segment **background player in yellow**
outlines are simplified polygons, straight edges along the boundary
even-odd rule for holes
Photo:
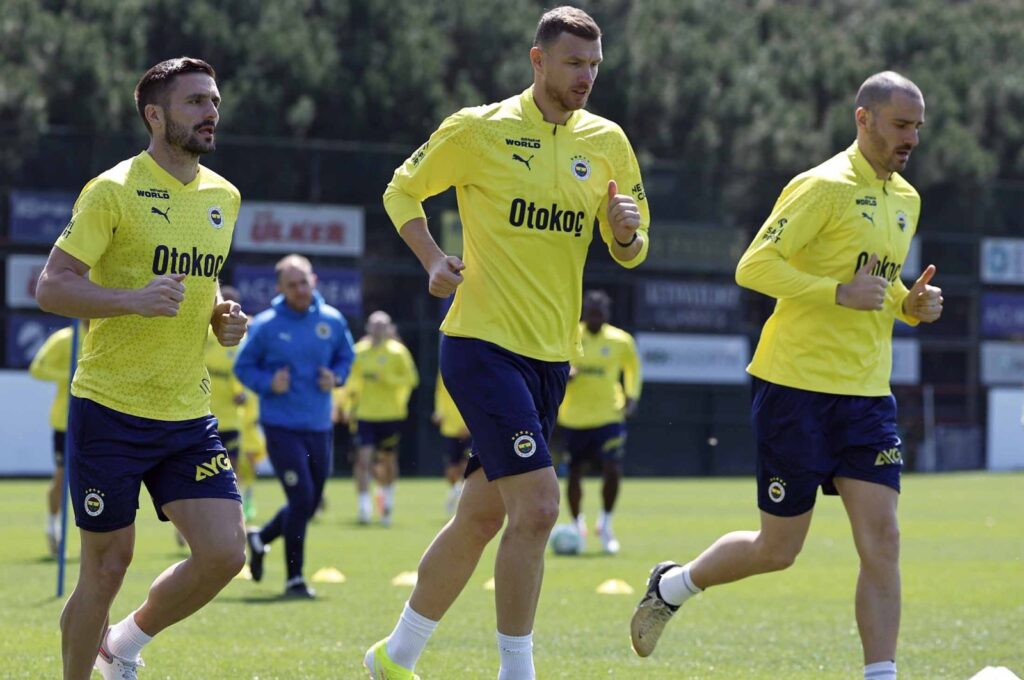
[[[47,544],[52,557],[57,555],[61,535],[60,508],[61,498],[64,492],[64,461],[68,408],[68,391],[70,379],[71,348],[74,330],[70,327],[64,327],[51,334],[37,352],[30,365],[29,372],[36,379],[56,383],[57,389],[50,413],[50,424],[53,431],[52,447],[55,467],[47,494],[48,515],[46,525]],[[86,331],[80,330],[78,353],[81,356],[81,336]]]
[[[416,585],[393,633],[369,648],[363,660],[375,678],[408,678],[437,623],[465,587],[486,545],[508,520],[498,549],[494,571],[500,680],[534,679],[533,624],[541,586],[545,546],[559,513],[559,488],[548,445],[568,376],[570,355],[578,351],[583,269],[596,222],[613,259],[627,269],[639,265],[647,255],[649,215],[639,167],[628,140],[619,126],[584,110],[602,60],[601,30],[589,15],[573,7],[559,7],[542,15],[529,53],[534,84],[519,95],[491,105],[464,109],[446,119],[428,141],[397,169],[384,197],[385,208],[399,233],[429,274],[428,290],[438,297],[456,296],[442,326],[440,362],[444,382],[473,435],[473,452],[456,516],[441,530],[420,562]],[[427,227],[422,201],[455,186],[463,230],[465,260],[445,254],[435,243]]]
[[[401,435],[400,430],[408,416],[408,403],[412,390],[418,385],[419,379],[416,367],[408,350],[398,339],[390,316],[385,312],[377,310],[369,315],[366,326],[367,335],[355,345],[356,357],[352,367],[347,388],[354,398],[357,423],[357,447],[354,471],[358,495],[358,521],[364,524],[369,522],[372,514],[369,486],[372,466],[376,466],[376,476],[381,496],[381,523],[390,526],[394,504],[394,487],[398,474],[398,451]]]
[[[436,378],[434,408],[431,421],[439,427],[440,433],[445,441],[445,477],[450,486],[446,507],[448,514],[454,513],[462,490],[467,460],[471,450],[471,441],[469,429],[445,386],[439,372]]]
[[[860,562],[855,602],[867,680],[894,680],[901,602],[897,509],[902,461],[894,400],[889,387],[894,319],[913,324],[937,321],[943,308],[941,290],[928,284],[936,270],[930,264],[908,292],[899,277],[920,213],[920,196],[900,174],[919,141],[919,129],[924,123],[924,98],[916,85],[899,74],[884,71],[867,78],[855,97],[856,142],[833,158],[791,180],[736,268],[737,283],[777,299],[776,309],[766,323],[749,369],[753,382],[752,416],[758,451],[758,504],[761,511],[761,530],[728,533],[685,566],[663,561],[652,569],[647,592],[634,613],[631,629],[634,650],[643,657],[651,654],[667,620],[685,600],[707,588],[791,566],[801,549],[809,528],[818,486],[827,494],[840,494],[848,516]]]
[[[71,390],[68,436],[72,445],[67,471],[81,542],[80,578],[60,617],[65,680],[85,680],[95,664],[105,678],[136,678],[141,647],[165,628],[192,614],[216,595],[245,564],[245,536],[237,485],[210,411],[210,384],[203,357],[209,326],[223,345],[237,345],[245,331],[246,319],[238,304],[221,300],[217,278],[227,256],[240,203],[238,189],[199,163],[199,156],[214,151],[220,98],[213,68],[204,61],[185,57],[157,63],[143,75],[135,90],[136,105],[150,136],[149,148],[89,181],[77,199],[70,221],[51,251],[35,291],[38,303],[45,311],[91,320]],[[138,494],[144,481],[161,520],[170,520],[190,544],[191,556],[165,570],[154,582],[143,605],[107,630],[109,610],[133,555]]]
[[[612,516],[622,477],[622,463],[627,435],[625,419],[635,411],[641,388],[640,364],[633,338],[628,332],[608,324],[611,313],[611,300],[603,290],[588,291],[584,298],[581,328],[583,357],[573,360],[569,383],[558,416],[569,458],[567,493],[571,513],[582,538],[587,534],[585,518],[581,511],[582,479],[590,464],[600,465],[602,472],[602,508],[596,527],[604,551],[610,554],[619,553],[620,545],[613,532]]]

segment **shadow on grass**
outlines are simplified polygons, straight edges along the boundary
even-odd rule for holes
[[[312,599],[285,596],[282,594],[262,595],[232,596],[220,595],[215,600],[222,603],[248,604],[253,605],[264,605],[294,603],[304,603],[315,604],[329,601],[330,598],[326,598],[322,596]]]

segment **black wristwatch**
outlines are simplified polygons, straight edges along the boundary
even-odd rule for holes
[[[637,240],[638,232],[634,231],[631,239],[627,242],[623,243],[613,236],[613,238],[618,246],[625,248],[630,246]]]

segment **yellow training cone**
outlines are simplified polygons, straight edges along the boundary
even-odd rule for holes
[[[393,586],[415,586],[417,582],[417,572],[413,571],[405,571],[407,572],[402,572],[396,576],[390,581]]]
[[[613,595],[630,595],[634,593],[634,589],[629,584],[622,580],[618,579],[611,579],[604,582],[597,587],[596,592],[600,594]]]
[[[483,588],[489,591],[495,591],[495,580],[493,577],[484,583]]]
[[[311,580],[314,582],[323,583],[345,583],[347,579],[344,574],[334,567],[326,567],[318,570],[314,573]]]
[[[252,576],[248,564],[245,564],[242,568],[238,574],[233,578],[237,580],[252,580]]]

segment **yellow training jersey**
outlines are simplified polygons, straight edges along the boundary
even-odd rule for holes
[[[205,361],[210,380],[210,412],[218,419],[218,428],[219,432],[238,431],[241,425],[240,405],[235,402],[237,396],[245,393],[244,388],[233,372],[233,367],[238,347],[225,347],[220,344],[212,330],[208,332],[205,349]]]
[[[62,432],[66,431],[68,414],[68,386],[70,375],[71,346],[73,337],[73,328],[65,327],[50,335],[34,356],[29,368],[30,375],[36,379],[56,383],[58,389],[50,410],[50,425],[55,431]],[[79,337],[79,357],[81,357],[82,332]]]
[[[851,147],[822,164],[795,177],[783,190],[772,212],[741,259],[735,272],[738,284],[778,299],[774,312],[766,322],[748,372],[771,383],[817,392],[858,396],[884,396],[890,394],[891,343],[894,318],[916,326],[917,320],[903,314],[901,304],[909,292],[899,276],[919,219],[921,198],[912,186],[895,172],[888,180],[880,180],[855,143]],[[874,252],[880,260],[873,274],[885,277],[890,283],[883,311],[861,311],[836,304],[836,285],[849,282]]]
[[[558,415],[558,424],[575,429],[587,429],[624,421],[625,398],[638,400],[641,390],[641,372],[640,363],[633,337],[627,332],[609,324],[604,324],[598,333],[591,333],[581,323],[583,357],[572,362],[573,374],[567,385],[565,396]]]
[[[563,126],[545,122],[530,90],[496,104],[464,109],[446,119],[435,133],[395,173],[384,195],[384,206],[398,230],[412,219],[425,217],[421,201],[455,186],[464,238],[464,280],[440,329],[448,335],[484,339],[518,354],[545,361],[566,361],[578,349],[577,324],[582,298],[582,273],[595,220],[599,220],[601,237],[611,245],[613,236],[606,215],[609,179],[617,181],[619,193],[630,193],[639,205],[644,246],[636,258],[620,264],[631,269],[647,258],[649,211],[635,154],[620,126],[583,110],[574,111]]]
[[[184,274],[185,296],[176,317],[118,316],[93,320],[84,342],[83,355],[72,385],[72,393],[123,413],[156,420],[177,421],[209,415],[210,383],[204,362],[204,348],[215,298],[217,278],[227,256],[241,197],[235,186],[202,165],[195,180],[185,186],[159,166],[146,151],[89,181],[75,203],[71,220],[55,246],[90,266],[90,280],[105,288],[140,289],[157,275]]]
[[[259,401],[258,396],[255,392],[245,389],[246,398],[240,408],[240,426],[239,430],[240,450],[244,455],[250,457],[253,462],[258,462],[267,457],[265,437],[259,422]]]
[[[442,437],[462,439],[468,435],[468,428],[462,416],[445,386],[439,373],[436,382],[435,392],[434,413],[439,419],[439,429]]]
[[[362,339],[354,345],[356,355],[346,387],[353,392],[356,400],[356,415],[359,420],[378,422],[404,419],[408,416],[407,406],[411,391],[418,385],[418,374],[408,349],[399,341],[388,338],[375,347],[369,339]]]

